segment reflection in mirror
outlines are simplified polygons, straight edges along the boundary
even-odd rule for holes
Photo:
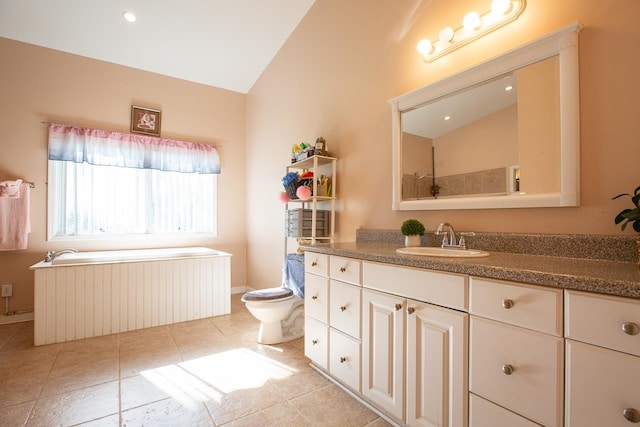
[[[394,193],[393,208],[397,210],[497,208],[508,207],[573,206],[579,205],[579,119],[577,36],[582,26],[577,22],[563,29],[459,74],[391,100],[394,144]]]
[[[559,85],[559,65],[557,55],[451,95],[401,113],[402,174],[402,200],[429,198],[537,193],[550,193],[559,191],[560,170]]]

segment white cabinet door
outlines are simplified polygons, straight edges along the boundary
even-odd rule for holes
[[[360,393],[360,369],[361,363],[360,342],[352,337],[342,333],[332,328],[329,328],[329,338],[330,342],[329,349],[329,370],[330,374],[355,391]]]
[[[329,302],[329,325],[357,339],[360,339],[361,309],[361,287],[352,285],[331,279],[330,281]]]
[[[362,394],[373,402],[377,406],[398,419],[404,421],[404,357],[405,339],[404,316],[405,299],[371,290],[363,290],[363,322]]]
[[[563,423],[563,412],[564,340],[561,338],[473,316],[470,321],[471,336],[470,341],[470,349],[469,385],[470,391],[547,427],[560,427]]]
[[[640,357],[570,340],[566,340],[567,364],[566,374],[567,388],[567,396],[566,427],[621,427],[637,425],[640,415]]]
[[[329,278],[319,276],[312,274],[305,274],[305,293],[304,297],[305,303],[305,315],[313,317],[320,321],[328,324],[329,294]]]
[[[305,346],[304,350],[306,356],[318,365],[326,370],[328,369],[329,345],[329,326],[310,316],[305,316],[305,329],[304,342]]]
[[[468,314],[432,305],[409,300],[407,304],[407,424],[411,426],[436,427],[458,427],[467,425],[467,407],[468,391],[467,370]]]

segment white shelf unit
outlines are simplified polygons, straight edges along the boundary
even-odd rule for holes
[[[286,172],[296,171],[300,173],[311,171],[314,177],[313,181],[312,192],[313,196],[307,200],[293,199],[288,202],[285,209],[289,210],[292,205],[300,205],[302,209],[311,209],[312,213],[312,219],[311,236],[301,237],[310,240],[312,245],[319,242],[328,242],[333,243],[335,239],[335,224],[336,190],[336,165],[337,159],[332,157],[317,155],[305,159],[291,164],[286,167]],[[318,219],[317,211],[320,206],[328,206],[329,208],[329,232],[328,236],[318,236],[316,227]],[[321,174],[331,177],[331,196],[317,196],[318,192],[318,179]],[[285,256],[287,255],[288,237],[285,230]]]

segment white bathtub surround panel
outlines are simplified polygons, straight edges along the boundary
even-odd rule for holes
[[[47,268],[35,268],[34,345],[40,345],[98,336],[226,314],[230,313],[230,256],[191,258],[67,266],[51,266]]]

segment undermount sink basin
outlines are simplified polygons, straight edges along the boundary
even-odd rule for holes
[[[396,250],[397,253],[411,255],[415,255],[439,257],[451,257],[455,258],[474,257],[484,257],[489,256],[489,252],[471,249],[459,249],[435,247],[403,247]]]

